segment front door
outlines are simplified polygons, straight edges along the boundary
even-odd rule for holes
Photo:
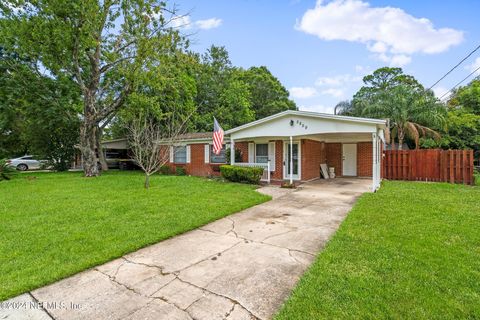
[[[290,169],[292,168],[293,173],[292,178],[297,181],[300,177],[299,173],[300,169],[299,165],[300,157],[299,142],[293,142],[292,146],[289,142],[285,142],[284,147],[284,157],[283,161],[284,165],[283,171],[284,173],[284,179],[290,179]],[[292,167],[290,164],[290,156],[292,152]]]
[[[343,144],[343,161],[342,165],[343,171],[343,176],[356,176],[357,174],[357,145],[355,144]]]

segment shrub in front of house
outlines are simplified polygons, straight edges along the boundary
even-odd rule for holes
[[[257,167],[245,167],[228,165],[220,166],[220,170],[223,177],[228,180],[233,182],[237,182],[254,184],[258,184],[263,174],[264,169]]]
[[[159,170],[160,174],[164,175],[168,175],[171,174],[171,170],[169,166],[167,165],[162,165]]]
[[[175,169],[176,175],[181,176],[185,176],[186,174],[186,169],[183,167],[176,167]]]
[[[16,173],[16,169],[12,167],[11,168],[5,159],[0,159],[0,181],[5,180],[10,180],[14,177]]]

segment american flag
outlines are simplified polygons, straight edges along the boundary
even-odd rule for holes
[[[221,151],[223,146],[224,132],[222,128],[220,126],[217,120],[214,117],[214,123],[213,142],[213,153],[217,155],[219,155]]]

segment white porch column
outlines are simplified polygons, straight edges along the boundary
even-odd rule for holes
[[[377,187],[377,172],[378,174],[377,168],[378,164],[377,145],[377,135],[376,133],[372,133],[372,182],[372,190],[374,193]]]
[[[289,171],[290,177],[290,184],[294,183],[293,182],[293,139],[291,135],[290,137],[290,160],[289,158],[290,166],[290,173]]]
[[[233,165],[235,164],[235,143],[233,138],[231,136],[230,141],[230,164]]]

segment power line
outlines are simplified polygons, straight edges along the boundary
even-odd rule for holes
[[[453,91],[453,90],[467,79],[478,71],[480,70],[480,66],[477,68],[468,75],[463,79],[459,82],[453,87],[442,95],[442,96],[438,99],[443,100],[441,99],[449,93]]]
[[[480,45],[479,45],[464,58],[452,68],[443,76],[438,80],[431,86],[426,90],[429,90],[431,89],[446,77],[454,70],[459,66],[466,60],[474,53],[479,49],[480,49]]]

